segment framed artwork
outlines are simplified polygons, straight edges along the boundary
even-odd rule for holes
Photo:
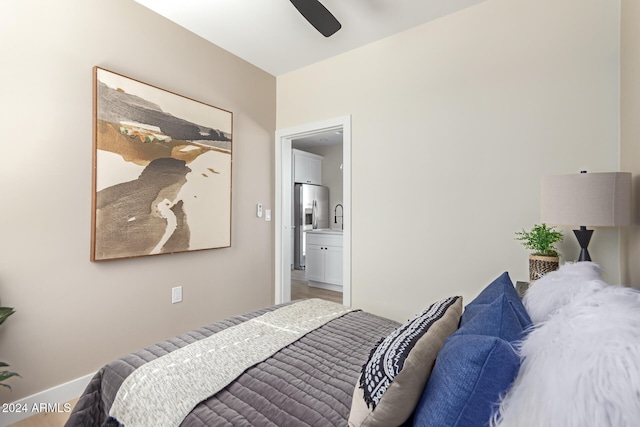
[[[93,165],[92,226],[91,261],[98,261],[227,247],[231,246],[231,210],[232,134],[233,116],[231,112],[149,85],[98,67],[94,67]]]

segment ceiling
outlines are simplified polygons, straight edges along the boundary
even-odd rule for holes
[[[281,75],[375,41],[476,4],[484,0],[322,0],[322,4],[341,22],[342,28],[329,38],[325,38],[302,17],[289,0],[133,0],[154,11],[209,41],[275,76]]]
[[[329,146],[341,144],[343,143],[343,130],[332,130],[292,140],[292,147],[303,150],[321,146]]]

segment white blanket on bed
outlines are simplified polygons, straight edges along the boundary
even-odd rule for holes
[[[318,299],[310,299],[288,305],[219,332],[209,337],[193,343],[143,365],[126,378],[119,389],[109,414],[127,427],[164,427],[179,426],[188,413],[199,403],[221,390],[247,369],[268,358],[281,349],[328,322],[351,311],[341,305]]]

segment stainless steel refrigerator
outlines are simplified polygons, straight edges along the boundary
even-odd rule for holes
[[[306,232],[313,229],[324,229],[329,228],[329,189],[323,186],[308,184],[295,184],[294,191],[294,269],[305,269],[305,263]]]

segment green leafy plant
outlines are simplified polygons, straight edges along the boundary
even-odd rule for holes
[[[4,381],[12,377],[17,376],[19,377],[20,375],[14,372],[6,371],[8,370],[0,371],[0,386],[7,387],[5,388],[11,389],[10,385],[4,384]],[[0,307],[0,325],[11,315],[16,312],[13,308],[7,307]],[[0,362],[0,368],[8,367],[8,364],[4,362]]]
[[[555,244],[563,240],[563,234],[556,230],[554,226],[550,227],[543,223],[544,224],[537,224],[529,231],[524,230],[515,233],[517,237],[514,239],[521,241],[524,247],[532,251],[532,255],[554,257],[560,256],[555,247]]]

